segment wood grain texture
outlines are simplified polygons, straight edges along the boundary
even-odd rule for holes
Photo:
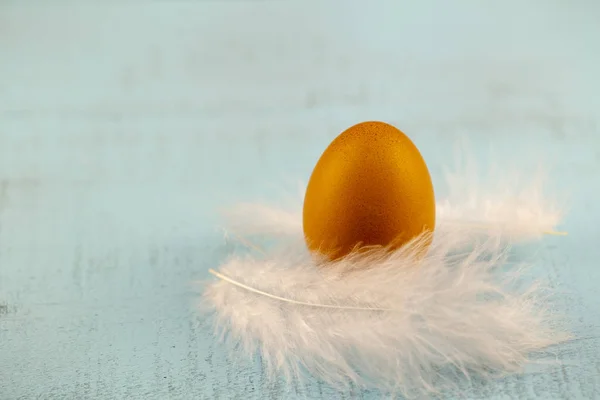
[[[573,2],[509,1],[486,7],[462,0],[444,8],[442,1],[425,1],[411,7],[392,6],[297,2],[132,2],[118,6],[0,5],[0,400],[28,399],[303,399],[295,390],[265,381],[258,363],[233,366],[194,307],[202,289],[194,283],[232,250],[218,231],[215,208],[235,201],[278,196],[297,180],[306,180],[323,149],[339,132],[361,120],[384,119],[406,132],[422,151],[437,186],[443,178],[443,167],[453,161],[451,148],[462,137],[467,137],[478,158],[485,161],[491,145],[497,159],[528,169],[543,155],[552,166],[551,183],[569,202],[569,213],[563,228],[571,233],[567,238],[548,238],[539,250],[539,270],[559,291],[558,307],[565,312],[578,339],[554,350],[564,366],[539,368],[483,387],[467,388],[459,399],[600,399],[600,267],[599,227],[600,165],[600,83],[597,78],[600,6],[596,2],[579,0]],[[306,398],[357,399],[379,398],[377,394],[355,390],[341,394],[315,382],[307,388]]]

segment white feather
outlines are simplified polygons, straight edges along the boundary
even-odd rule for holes
[[[407,396],[436,392],[452,385],[450,368],[469,378],[474,374],[485,377],[519,371],[528,360],[530,354],[565,339],[550,328],[553,317],[547,310],[546,293],[538,284],[518,288],[523,269],[514,269],[509,273],[505,268],[505,249],[496,238],[476,243],[468,253],[456,254],[455,249],[463,247],[465,235],[458,231],[437,236],[425,258],[420,259],[418,254],[423,242],[419,240],[392,253],[375,249],[367,254],[351,256],[343,260],[318,266],[315,258],[298,248],[265,257],[235,256],[226,261],[215,274],[222,279],[206,288],[204,299],[213,310],[217,329],[248,356],[259,354],[272,378],[282,375],[291,380],[301,379],[306,372],[333,385],[344,385],[349,382],[366,387],[372,386],[389,391],[398,391]]]
[[[234,208],[227,214],[228,229],[237,235],[264,235],[280,244],[281,248],[233,256],[212,272],[218,279],[207,286],[202,300],[213,314],[216,330],[247,357],[259,354],[270,376],[274,379],[282,375],[292,381],[309,374],[332,385],[343,386],[351,382],[360,386],[377,388],[407,396],[429,396],[455,384],[457,373],[468,379],[474,376],[487,377],[520,371],[532,353],[565,340],[568,336],[551,328],[557,318],[549,311],[548,292],[535,280],[527,284],[526,266],[507,266],[505,260],[511,242],[536,238],[555,231],[561,213],[544,197],[539,180],[520,187],[515,181],[488,191],[472,174],[447,174],[448,197],[438,202],[438,222],[433,242],[423,258],[423,237],[393,252],[376,249],[327,264],[307,252],[303,239],[301,206],[287,209],[248,203]]]
[[[466,162],[455,169],[445,171],[445,179],[447,195],[436,203],[437,216],[442,225],[463,225],[468,224],[473,228],[479,227],[479,233],[491,234],[501,234],[513,241],[521,241],[537,239],[546,234],[565,234],[556,229],[562,218],[562,211],[554,197],[549,197],[545,185],[547,176],[541,168],[530,174],[519,173],[516,169],[500,168],[491,169],[485,175],[479,174],[476,165],[472,162]],[[529,179],[522,180],[525,174]]]
[[[500,172],[490,171],[483,177],[478,174],[475,166],[469,164],[452,171],[448,170],[445,174],[446,191],[447,195],[436,202],[437,222],[437,230],[453,230],[465,225],[468,229],[463,232],[473,235],[500,235],[507,240],[522,241],[537,239],[546,234],[564,235],[557,227],[562,217],[561,210],[556,202],[547,197],[545,184],[545,175],[540,172],[532,175],[528,182],[523,182],[521,178],[522,174],[510,173],[506,170]],[[253,203],[242,203],[231,208],[224,213],[226,227],[236,234],[244,236],[249,235],[302,235],[302,202],[300,198],[296,204],[286,207]]]
[[[291,209],[286,209],[282,207],[272,206],[256,203],[241,203],[224,212],[225,222],[226,229],[238,235],[247,236],[262,235],[273,236],[294,236],[302,233],[302,221],[301,206],[295,210]]]

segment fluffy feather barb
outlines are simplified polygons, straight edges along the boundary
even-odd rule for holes
[[[538,239],[545,234],[565,234],[556,230],[562,218],[561,207],[544,195],[544,175],[540,172],[534,175],[533,179],[523,182],[518,173],[500,172],[490,172],[485,180],[477,174],[475,166],[469,164],[454,171],[446,171],[445,180],[447,196],[437,201],[436,207],[437,217],[437,230],[451,230],[461,229],[464,234],[479,236],[496,235],[506,241],[524,241]],[[240,235],[292,236],[302,235],[302,204],[299,200],[297,204],[287,208],[278,206],[253,203],[238,204],[225,212],[225,226]]]
[[[525,267],[506,265],[507,237],[522,239],[538,236],[543,229],[552,229],[558,221],[558,214],[541,204],[517,202],[518,197],[502,198],[507,205],[469,191],[470,200],[462,205],[441,207],[442,215],[432,244],[423,258],[423,237],[393,252],[375,248],[366,253],[354,254],[336,262],[324,263],[307,252],[302,239],[300,212],[287,212],[265,206],[244,206],[234,210],[234,231],[243,234],[260,234],[286,245],[279,251],[231,257],[214,272],[220,279],[208,285],[203,296],[204,303],[213,311],[217,331],[249,356],[259,354],[272,378],[283,375],[289,379],[300,379],[307,373],[334,385],[356,384],[411,396],[429,395],[455,383],[457,374],[469,378],[475,375],[486,377],[520,371],[531,353],[566,339],[550,328],[553,317],[546,302],[548,293],[537,283],[524,284]],[[478,220],[465,219],[474,215]]]
[[[260,353],[268,371],[274,376],[282,374],[291,379],[301,378],[306,371],[334,385],[343,385],[351,381],[355,384],[402,391],[404,395],[436,391],[451,383],[449,368],[468,377],[472,374],[485,375],[518,371],[527,360],[529,354],[562,340],[547,326],[552,317],[543,306],[544,291],[536,285],[518,289],[519,270],[498,272],[503,267],[505,253],[498,240],[489,239],[476,245],[466,254],[453,254],[453,250],[462,246],[459,233],[436,237],[426,258],[419,261],[414,256],[421,245],[420,240],[391,254],[376,250],[317,268],[313,259],[306,253],[291,257],[289,252],[267,258],[233,257],[218,270],[225,277],[278,298],[269,297],[221,280],[209,286],[204,296],[215,312],[217,327],[249,355]]]

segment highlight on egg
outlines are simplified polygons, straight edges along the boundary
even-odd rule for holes
[[[343,393],[353,386],[378,390],[384,395],[425,398],[444,393],[452,395],[463,382],[486,382],[510,373],[517,374],[543,350],[567,339],[545,290],[523,264],[505,262],[512,245],[544,238],[544,234],[555,233],[562,214],[534,176],[526,186],[481,187],[473,170],[457,171],[447,179],[445,190],[434,190],[427,163],[409,136],[386,122],[366,121],[345,129],[325,148],[315,165],[299,207],[290,209],[272,204],[244,203],[231,207],[224,217],[228,236],[246,248],[242,253],[232,253],[210,272],[216,279],[207,284],[202,294],[202,308],[212,320],[216,335],[229,347],[236,359],[245,355],[250,363],[258,357],[268,378],[277,381],[284,377],[293,390],[302,390],[306,378],[315,379]],[[435,192],[449,193],[446,197],[435,199]]]
[[[316,164],[306,188],[303,210],[303,228],[308,247],[330,259],[337,259],[363,247],[379,246],[394,250],[426,232],[432,232],[435,226],[435,200],[433,186],[427,165],[414,143],[402,132],[390,124],[377,121],[369,121],[354,125],[343,132],[328,146]]]

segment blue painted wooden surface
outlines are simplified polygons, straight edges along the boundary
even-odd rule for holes
[[[572,328],[581,339],[555,350],[566,367],[506,379],[466,394],[464,398],[600,399],[600,322],[599,269],[600,169],[600,26],[600,3],[591,1],[462,2],[423,1],[395,7],[390,3],[268,2],[124,2],[119,6],[19,5],[6,2],[0,5],[0,399],[294,399],[298,394],[264,380],[258,368],[232,366],[194,309],[200,291],[194,284],[229,251],[216,227],[215,207],[238,200],[273,197],[290,188],[290,182],[305,180],[321,151],[336,134],[355,122],[383,118],[409,133],[422,150],[438,183],[442,167],[452,161],[449,147],[465,135],[476,151],[492,147],[500,158],[528,167],[533,155],[544,154],[554,167],[552,182],[561,195],[569,195],[570,212],[563,226],[571,236],[548,239],[541,254],[543,271],[563,295],[560,301],[568,312]],[[309,398],[377,398],[364,392],[336,393],[320,384],[309,387]]]

